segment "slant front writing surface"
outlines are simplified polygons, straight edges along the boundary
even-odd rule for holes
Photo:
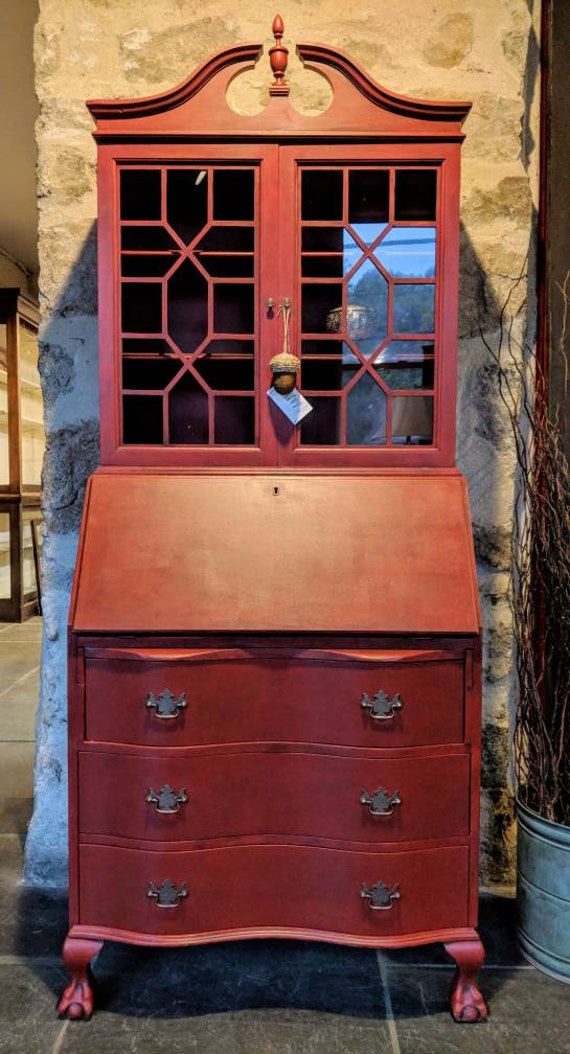
[[[106,475],[100,474],[91,479],[73,623],[76,630],[139,631],[331,631],[477,633],[479,625],[476,586],[469,542],[470,531],[464,481],[459,476],[433,477],[327,478],[319,477]]]

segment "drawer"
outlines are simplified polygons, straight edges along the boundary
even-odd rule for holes
[[[364,938],[381,943],[384,938],[439,931],[468,925],[469,849],[462,846],[402,853],[374,853],[296,846],[246,846],[178,852],[145,852],[133,849],[86,845],[80,848],[80,925],[148,935],[197,938],[247,936],[262,931],[264,936],[295,936],[295,931],[304,931],[304,935]],[[371,890],[380,881],[390,890],[397,884],[400,896],[388,910],[373,910],[361,895],[363,885]],[[175,906],[162,908],[150,892],[169,902],[166,883],[185,888],[187,895]]]
[[[391,660],[388,653],[333,654],[304,652],[281,656],[269,655],[259,652],[214,651],[161,659],[155,650],[146,658],[88,657],[86,667],[86,739],[104,742],[174,746],[244,742],[298,742],[360,746],[393,746],[456,743],[463,740],[463,662],[457,657],[435,661],[424,660],[415,653],[413,661]],[[372,707],[382,701],[384,692],[388,703],[398,696],[403,708],[375,716],[361,705],[366,694]],[[187,704],[177,710],[177,703]]]
[[[226,754],[160,757],[125,756],[93,751],[79,754],[79,823],[81,834],[162,841],[221,839],[272,835],[368,842],[385,842],[465,836],[469,833],[469,757],[464,753],[400,759],[375,759],[304,752],[256,751]],[[169,789],[179,795],[183,790],[188,800],[174,801]],[[372,802],[360,802],[363,789],[371,796]],[[389,804],[397,790],[401,804]],[[154,801],[146,801],[150,791],[154,792]]]

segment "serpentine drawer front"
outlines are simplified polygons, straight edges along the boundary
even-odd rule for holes
[[[91,836],[153,840],[160,842],[217,839],[272,835],[368,842],[387,842],[469,835],[469,757],[465,752],[421,757],[370,756],[318,753],[299,747],[261,752],[249,747],[238,752],[209,754],[186,752],[165,758],[155,751],[152,756],[119,754],[93,751],[79,753],[79,826],[82,839]]]
[[[462,846],[403,853],[376,853],[296,846],[269,845],[184,851],[144,851],[104,846],[82,845],[80,852],[80,922],[83,926],[106,927],[114,931],[208,939],[229,933],[288,930],[293,937],[308,929],[318,936],[335,935],[372,939],[466,926],[468,922],[467,883],[469,851]]]
[[[410,654],[321,652],[279,654],[226,649],[176,655],[150,649],[142,656],[130,659],[128,650],[109,659],[91,649],[87,652],[85,736],[87,740],[154,746],[179,746],[237,742],[288,741],[357,746],[417,746],[463,741],[464,665],[459,657],[424,658],[417,652]]]

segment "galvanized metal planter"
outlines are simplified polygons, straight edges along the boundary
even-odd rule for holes
[[[518,855],[517,886],[519,925],[519,937],[522,953],[537,968],[562,981],[570,984],[570,827],[547,821],[518,802]]]

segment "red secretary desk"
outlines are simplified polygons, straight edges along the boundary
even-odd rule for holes
[[[183,85],[155,98],[90,103],[99,155],[99,263],[102,463],[89,482],[72,602],[69,633],[70,927],[63,954],[73,977],[59,1004],[59,1014],[78,1019],[93,1013],[90,962],[106,939],[163,947],[253,937],[290,937],[390,948],[442,941],[458,966],[450,1003],[456,1020],[473,1021],[487,1016],[474,977],[484,957],[476,927],[480,748],[480,627],[466,487],[454,464],[461,124],[470,104],[424,102],[387,93],[341,52],[316,44],[298,45],[301,61],[328,81],[333,102],[315,117],[300,113],[290,102],[282,21],[275,18],[268,105],[255,115],[236,113],[226,100],[229,83],[259,58],[259,44],[236,45],[210,58]]]

